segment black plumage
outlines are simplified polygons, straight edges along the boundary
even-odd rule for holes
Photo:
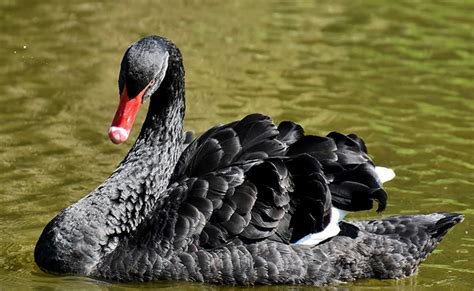
[[[212,128],[193,140],[192,133],[183,133],[184,103],[184,71],[180,52],[172,42],[154,35],[140,40],[128,49],[123,59],[118,86],[132,96],[149,84],[143,96],[150,99],[149,111],[137,141],[114,173],[95,190],[57,215],[45,228],[35,248],[35,260],[42,270],[55,273],[84,275],[103,280],[120,281],[182,280],[227,284],[307,284],[322,285],[361,278],[400,278],[414,273],[419,264],[434,248],[449,228],[462,220],[462,215],[445,213],[394,217],[371,221],[341,222],[339,234],[315,246],[292,244],[306,235],[324,230],[329,223],[334,206],[347,211],[369,210],[377,202],[379,212],[386,207],[387,197],[363,142],[358,136],[331,133],[325,137],[306,135],[301,126],[286,120],[276,126],[268,116],[252,114],[238,121]]]

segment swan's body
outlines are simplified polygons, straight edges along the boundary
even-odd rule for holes
[[[58,214],[45,228],[35,248],[35,260],[43,270],[54,273],[83,275],[105,280],[120,281],[183,280],[227,284],[311,284],[320,285],[369,277],[398,278],[412,274],[439,242],[448,229],[462,220],[462,215],[446,213],[392,217],[370,221],[340,222],[345,212],[372,209],[374,199],[380,212],[385,208],[387,196],[382,187],[383,181],[393,178],[393,173],[386,169],[376,168],[368,156],[363,141],[356,136],[332,133],[325,137],[305,135],[301,126],[291,122],[281,122],[277,128],[267,116],[253,114],[235,122],[213,128],[186,145],[190,135],[183,137],[184,99],[184,72],[180,53],[172,43],[160,37],[147,37],[132,45],[124,55],[119,81],[121,103],[108,135],[116,144],[125,141],[129,134],[135,113],[142,100],[150,98],[150,109],[137,141],[115,172],[94,191]]]

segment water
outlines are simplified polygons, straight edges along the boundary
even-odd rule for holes
[[[372,288],[401,289],[416,287],[465,289],[474,286],[474,243],[472,223],[474,216],[474,48],[474,3],[470,1],[281,1],[137,1],[132,4],[125,1],[28,1],[0,0],[0,7],[0,214],[0,288],[82,289],[183,288],[194,290],[227,288],[207,285],[169,282],[161,283],[115,285],[78,277],[58,277],[42,273],[33,262],[34,245],[45,224],[61,210],[89,192],[108,176],[126,153],[134,138],[122,146],[111,145],[106,133],[118,103],[117,74],[122,53],[130,43],[147,34],[161,34],[175,41],[184,55],[187,74],[187,106],[186,127],[201,132],[215,124],[227,122],[257,111],[271,115],[275,121],[290,119],[301,123],[308,133],[325,134],[333,130],[357,133],[365,139],[376,162],[395,169],[398,178],[386,185],[390,198],[386,214],[452,211],[464,213],[466,220],[450,232],[434,254],[424,263],[416,276],[401,280],[364,280],[342,285],[341,288],[368,289]],[[261,287],[256,290],[303,290],[311,287]],[[348,217],[353,219],[377,217],[373,211]],[[143,109],[136,124],[140,125],[145,113]]]

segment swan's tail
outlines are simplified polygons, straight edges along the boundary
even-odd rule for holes
[[[463,220],[463,215],[455,213],[434,213],[426,215],[413,215],[395,216],[377,220],[367,221],[362,221],[351,223],[343,223],[340,235],[351,235],[355,238],[360,237],[366,243],[372,241],[374,244],[368,243],[374,249],[373,253],[378,253],[379,255],[374,256],[369,263],[374,273],[374,276],[380,278],[400,278],[413,274],[417,269],[419,265],[438,245],[449,229]]]
[[[441,217],[435,224],[430,227],[430,232],[432,239],[437,241],[439,243],[443,237],[447,234],[448,230],[454,226],[455,225],[463,221],[464,217],[462,214],[454,213],[435,213],[431,215],[436,217],[434,219]]]

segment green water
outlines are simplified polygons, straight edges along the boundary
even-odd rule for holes
[[[40,272],[33,260],[34,245],[45,224],[61,210],[92,190],[110,174],[127,151],[134,139],[121,146],[111,145],[106,134],[118,102],[117,74],[122,54],[130,43],[145,35],[161,34],[176,42],[184,55],[187,77],[187,106],[186,127],[201,132],[213,125],[233,120],[255,111],[267,113],[277,121],[289,119],[302,123],[308,133],[325,134],[333,130],[357,133],[365,139],[376,162],[395,169],[398,178],[386,185],[390,198],[386,214],[452,211],[464,213],[466,220],[450,232],[434,254],[422,266],[418,274],[403,280],[364,280],[342,285],[341,288],[372,289],[466,289],[474,287],[474,192],[474,1],[450,1],[192,1],[28,1],[0,0],[0,289],[100,289],[163,288],[173,290],[229,289],[214,286],[173,282],[141,284],[113,285],[79,277],[57,277]],[[251,290],[305,290],[311,287],[258,287]],[[377,217],[375,211],[350,216],[354,219]],[[136,134],[146,112],[143,108],[132,134]]]

